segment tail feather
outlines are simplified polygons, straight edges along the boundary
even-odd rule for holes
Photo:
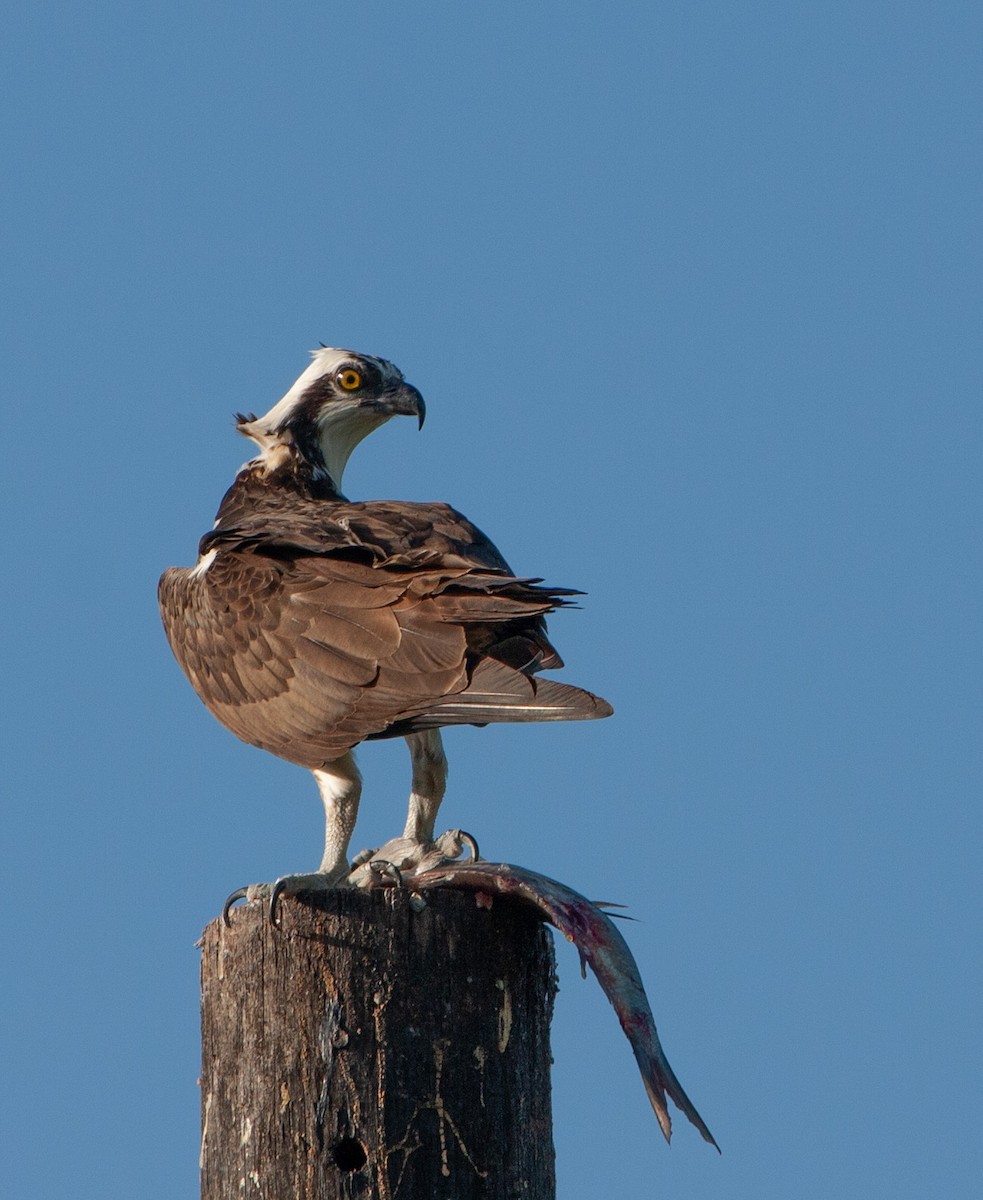
[[[481,725],[496,722],[534,722],[558,720],[591,720],[609,716],[614,710],[606,701],[581,688],[540,678],[533,678],[497,660],[485,659],[478,664],[466,689],[446,698],[432,708],[391,725],[382,736],[392,736],[426,729],[458,724]]]

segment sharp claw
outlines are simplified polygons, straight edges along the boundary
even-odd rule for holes
[[[478,844],[475,838],[470,834],[462,830],[459,833],[460,840],[466,846],[470,852],[471,856],[470,860],[464,860],[476,862],[480,860],[480,854]]]
[[[398,868],[392,863],[383,859],[373,859],[368,862],[368,867],[373,873],[389,879],[393,881],[396,887],[403,888],[403,880],[402,875]]]
[[[271,925],[275,928],[279,928],[280,924],[277,911],[280,896],[284,893],[286,886],[286,881],[281,878],[274,883],[271,893],[268,908],[268,918]]]
[[[247,898],[248,888],[244,887],[240,887],[231,893],[225,901],[222,911],[222,921],[226,928],[231,928],[231,924],[229,916],[231,908],[238,900]]]

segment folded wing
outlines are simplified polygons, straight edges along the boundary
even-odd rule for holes
[[[206,535],[201,549],[217,551],[207,570],[169,569],[160,582],[161,609],[172,649],[203,701],[218,719],[243,740],[306,767],[320,767],[365,739],[389,737],[449,724],[584,719],[609,715],[610,705],[580,688],[535,678],[538,670],[563,665],[546,636],[544,617],[573,593],[514,576],[485,536],[445,505],[343,504],[326,519],[278,535],[242,524]]]

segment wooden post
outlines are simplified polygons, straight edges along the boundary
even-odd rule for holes
[[[327,1200],[362,1197],[366,1200],[554,1200],[555,1190],[550,1097],[549,1025],[556,991],[551,936],[533,915],[505,899],[452,891],[428,892],[424,908],[404,889],[345,890],[281,904],[281,928],[270,927],[263,904],[232,910],[230,930],[213,920],[204,933],[202,965],[202,1200]]]

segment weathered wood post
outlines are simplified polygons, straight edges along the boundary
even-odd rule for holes
[[[229,930],[216,919],[205,930],[202,961],[202,1200],[330,1200],[359,1197],[387,1200],[554,1200],[555,1184],[551,1118],[549,1027],[556,988],[551,936],[531,912],[506,899],[453,891],[427,893],[425,908],[404,889],[346,890],[281,904],[281,928],[271,928],[261,904],[233,910]]]

